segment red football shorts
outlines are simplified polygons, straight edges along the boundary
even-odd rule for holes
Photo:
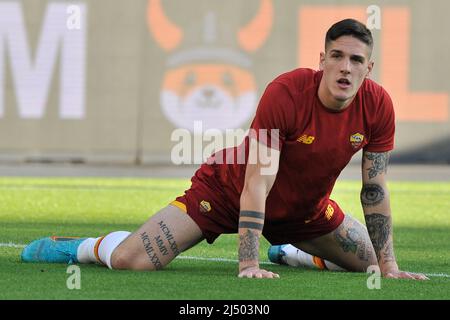
[[[223,188],[214,176],[214,170],[212,166],[202,165],[191,179],[192,184],[190,189],[186,190],[184,195],[176,198],[171,204],[178,207],[189,215],[194,220],[201,230],[208,243],[213,243],[217,237],[223,234],[238,233],[239,209],[232,206],[223,192]],[[318,237],[324,235],[333,231],[340,225],[344,218],[344,214],[337,204],[330,200],[334,210],[332,216],[327,218],[325,214],[321,215],[316,219],[311,221],[286,222],[278,221],[269,221],[266,219],[263,231],[264,237],[273,245],[279,244],[294,243]]]

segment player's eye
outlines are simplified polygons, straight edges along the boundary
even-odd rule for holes
[[[354,62],[359,63],[363,63],[363,59],[359,57],[353,57],[350,59]]]

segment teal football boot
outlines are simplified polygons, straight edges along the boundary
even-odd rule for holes
[[[22,262],[32,262],[55,263],[66,263],[71,264],[78,263],[77,256],[77,252],[78,246],[87,238],[58,237],[54,236],[36,240],[32,242],[23,249],[21,256]]]
[[[287,254],[283,251],[283,248],[287,245],[271,245],[268,250],[268,257],[271,262],[278,264],[287,264],[281,258]]]

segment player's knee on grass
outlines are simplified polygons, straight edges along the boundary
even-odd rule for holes
[[[295,246],[308,253],[333,263],[348,271],[357,272],[366,272],[368,267],[372,265],[378,265],[376,255],[366,227],[357,220],[349,215],[346,215],[343,222],[335,230],[328,234],[314,239],[295,244]]]
[[[377,258],[369,235],[366,227],[360,222],[358,220],[347,214],[343,222],[333,233],[335,240],[342,250],[346,254],[340,264],[349,271],[358,272],[366,272],[369,266],[378,265]]]
[[[178,208],[170,205],[164,208],[154,215],[142,226],[115,249],[111,258],[112,269],[145,270],[151,271],[162,269],[174,259],[179,254],[201,241],[203,238],[202,232],[195,222],[185,213]]]
[[[121,270],[132,270],[133,268],[134,261],[136,257],[126,252],[126,250],[119,249],[119,247],[114,250],[114,251],[111,257],[111,263],[112,269]]]
[[[378,263],[375,258],[375,260],[369,259],[371,260],[365,261],[360,261],[362,260],[356,261],[354,260],[346,261],[344,266],[343,267],[347,270],[351,272],[363,272],[363,273],[367,272],[367,271],[370,266],[378,266]]]
[[[112,269],[121,270],[132,270],[153,271],[161,269],[172,260],[163,259],[153,252],[151,255],[144,254],[124,244],[115,249],[111,257],[111,261]]]

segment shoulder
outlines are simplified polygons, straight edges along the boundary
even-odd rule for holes
[[[365,107],[371,110],[375,113],[386,112],[394,112],[392,100],[388,92],[381,85],[370,79],[365,79],[361,87],[360,92],[365,103]]]
[[[306,68],[298,68],[280,75],[272,81],[272,83],[284,87],[290,94],[295,95],[308,90],[316,87],[320,81],[321,72]]]

